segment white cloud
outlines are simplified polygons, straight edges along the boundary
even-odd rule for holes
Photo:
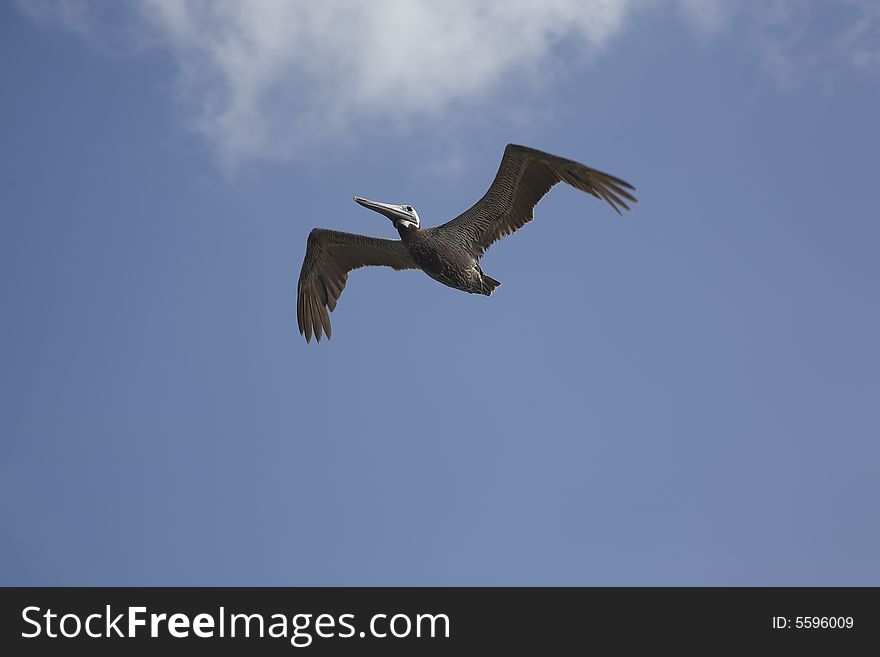
[[[279,0],[218,0],[207,4],[177,0],[145,0],[142,12],[157,43],[171,51],[181,70],[180,94],[195,114],[194,127],[208,137],[228,164],[256,158],[289,158],[366,120],[405,120],[441,114],[453,104],[480,100],[512,78],[527,85],[549,62],[555,42],[570,38],[587,52],[602,48],[620,29],[630,0],[459,0],[455,2],[425,2],[402,0],[295,2]]]
[[[445,114],[451,107],[472,106],[515,84],[532,88],[572,65],[555,58],[555,46],[565,40],[567,52],[590,58],[609,46],[637,9],[670,7],[656,0],[299,0],[141,0],[135,18],[141,38],[172,55],[179,71],[177,90],[193,127],[209,141],[225,164],[233,166],[257,159],[292,159],[369,124],[385,128]],[[732,3],[719,0],[678,0],[676,5],[694,31],[703,38],[734,41],[757,52],[765,69],[783,84],[796,84],[799,78],[841,64],[864,69],[880,67],[880,4],[875,0],[769,0],[759,3]],[[38,20],[54,19],[85,36],[90,30],[90,15],[106,9],[107,5],[79,0],[19,0],[23,11]]]

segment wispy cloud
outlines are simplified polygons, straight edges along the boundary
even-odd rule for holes
[[[795,87],[807,81],[827,86],[832,77],[845,68],[880,69],[880,4],[875,0],[765,0],[759,3],[733,3],[720,0],[679,0],[679,6],[687,21],[702,38],[730,36],[755,53],[762,68],[785,89]]]
[[[180,68],[180,95],[191,111],[196,129],[210,139],[224,160],[230,164],[255,158],[289,158],[367,121],[398,121],[439,115],[456,103],[480,101],[513,77],[522,85],[538,75],[552,57],[551,49],[560,39],[573,38],[586,52],[601,49],[620,28],[629,0],[545,0],[539,4],[528,0],[436,2],[397,0],[297,2],[221,0],[205,4],[178,0],[146,0],[142,13],[157,43],[171,51]]]
[[[715,35],[723,29],[729,22],[731,11],[731,4],[720,0],[679,0],[679,7],[688,24],[699,34],[704,37],[710,37]]]
[[[179,99],[192,126],[208,140],[224,163],[232,167],[256,159],[293,159],[365,125],[394,126],[414,120],[443,116],[452,107],[481,103],[513,84],[529,87],[573,65],[556,59],[556,45],[563,41],[586,58],[599,55],[620,36],[634,11],[669,7],[654,0],[464,0],[449,2],[410,0],[324,0],[316,2],[285,0],[142,0],[130,17],[141,39],[171,54],[177,66]],[[707,40],[735,34],[738,41],[758,52],[765,69],[784,85],[796,84],[800,77],[833,66],[880,68],[880,5],[874,0],[770,0],[760,3],[729,3],[718,0],[677,0],[680,11],[694,31]],[[31,0],[18,3],[24,12],[38,20],[54,20],[91,39],[89,3],[85,0]]]
[[[766,70],[784,86],[798,85],[807,80],[827,86],[835,74],[846,68],[880,69],[880,4],[875,0],[840,0],[836,2],[778,0],[767,4],[767,8],[755,22],[755,38]]]
[[[64,27],[76,33],[84,36],[90,31],[89,12],[89,7],[86,0],[15,0],[15,5],[25,14],[34,20],[42,22],[50,21],[59,23]]]

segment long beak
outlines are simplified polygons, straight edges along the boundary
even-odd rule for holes
[[[408,219],[407,215],[402,214],[397,205],[388,204],[370,200],[355,196],[354,201],[367,208],[380,213],[393,220],[396,219]]]

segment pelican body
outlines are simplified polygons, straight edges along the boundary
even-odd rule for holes
[[[479,265],[479,259],[466,250],[460,247],[437,227],[421,229],[418,215],[412,207],[407,205],[392,205],[355,197],[355,201],[363,206],[386,215],[391,219],[415,265],[431,277],[448,286],[467,292],[489,295],[500,283],[490,278],[483,273]]]
[[[299,330],[309,342],[313,334],[319,342],[323,332],[329,338],[331,334],[329,311],[334,310],[351,270],[369,265],[388,266],[396,270],[420,269],[432,278],[450,287],[474,294],[490,295],[501,284],[483,272],[478,261],[494,242],[515,231],[532,219],[534,206],[556,183],[564,182],[605,201],[618,213],[629,208],[626,201],[637,202],[629,190],[636,189],[627,182],[576,162],[527,147],[509,144],[506,148],[498,171],[489,189],[475,205],[451,221],[431,228],[421,228],[420,217],[412,206],[391,204],[354,197],[356,202],[387,217],[397,230],[401,240],[389,240],[318,228],[311,230],[298,284],[297,311]]]

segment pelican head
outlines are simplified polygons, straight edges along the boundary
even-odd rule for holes
[[[367,208],[383,214],[391,220],[396,228],[402,227],[419,229],[420,225],[420,221],[419,216],[413,207],[409,205],[404,205],[388,204],[369,200],[355,196],[354,201]]]

